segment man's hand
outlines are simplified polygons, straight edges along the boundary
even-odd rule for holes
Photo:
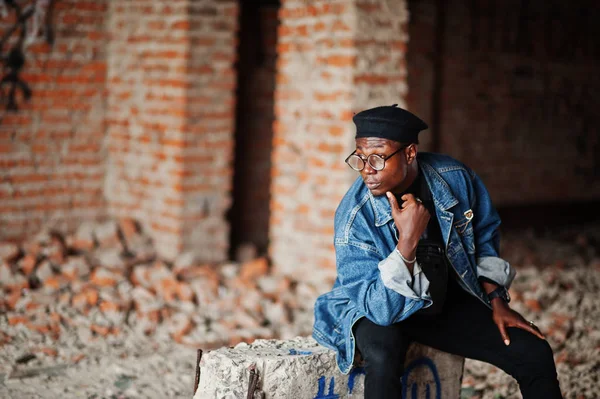
[[[428,224],[430,217],[429,213],[422,203],[416,200],[412,194],[405,194],[400,198],[404,201],[401,208],[398,205],[396,198],[391,192],[387,192],[386,194],[391,206],[394,222],[399,234],[399,239],[397,247],[404,257],[408,259],[414,259],[418,242],[422,234],[425,230]],[[407,265],[409,268],[412,274],[412,265]]]
[[[417,201],[413,194],[405,194],[400,198],[404,201],[401,208],[398,205],[396,198],[391,192],[387,192],[386,194],[390,203],[392,211],[392,216],[399,234],[399,241],[408,241],[417,244],[422,234],[425,230],[428,224],[430,217],[429,213],[422,203]]]
[[[506,302],[500,298],[496,298],[492,300],[493,318],[494,321],[497,326],[506,346],[510,345],[510,338],[505,328],[512,327],[516,327],[527,331],[535,335],[541,339],[545,339],[544,335],[539,331],[538,327],[528,322],[517,312],[511,309]]]

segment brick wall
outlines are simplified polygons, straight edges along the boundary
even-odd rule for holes
[[[0,112],[0,239],[17,239],[37,232],[43,224],[71,230],[82,220],[102,217],[105,213],[105,201],[102,191],[106,150],[104,145],[105,131],[104,127],[106,68],[106,31],[105,24],[108,0],[83,1],[64,0],[56,2],[52,23],[56,40],[52,48],[41,39],[28,47],[25,53],[26,61],[21,76],[34,92],[29,103],[20,103],[19,113],[7,113],[2,105]],[[14,13],[0,20],[0,35],[14,24]],[[2,54],[9,49],[6,45]]]
[[[108,108],[107,119],[109,154],[105,186],[111,214],[132,216],[139,220],[155,240],[159,254],[171,259],[183,250],[194,250],[206,261],[218,261],[226,258],[228,246],[228,227],[224,215],[229,206],[231,189],[234,109],[236,39],[238,7],[236,1],[190,1],[168,2],[156,0],[143,2],[111,2],[109,28],[114,33],[108,50]]]
[[[437,51],[436,53],[437,14],[436,1],[408,1],[408,8],[410,16],[409,23],[409,31],[408,50],[406,55],[408,92],[406,98],[407,109],[414,113],[426,122],[430,127],[419,135],[419,151],[434,151],[434,139],[437,129],[435,123],[433,107],[435,82],[437,78],[436,71]]]
[[[257,246],[262,253],[268,245],[271,160],[273,133],[276,47],[278,22],[277,14],[279,9],[275,6],[265,6],[259,7],[250,3],[242,3],[238,76],[239,81],[238,96],[237,122],[235,140],[234,201],[230,220],[232,232],[232,244],[234,248],[241,243],[251,243]]]
[[[335,265],[333,253],[333,218],[336,207],[351,183],[357,176],[342,162],[354,147],[354,130],[351,118],[353,113],[377,104],[403,103],[403,97],[406,93],[404,56],[407,37],[405,26],[407,16],[404,2],[352,1],[289,1],[283,3],[279,15],[277,78],[272,179],[270,254],[276,268],[280,273],[293,275],[304,280],[332,279],[335,274]]]
[[[24,76],[33,89],[34,97],[18,114],[4,114],[0,128],[1,179],[0,184],[0,238],[18,238],[36,231],[43,225],[54,225],[72,231],[81,220],[107,216],[128,216],[138,219],[155,240],[160,254],[167,259],[186,249],[195,249],[203,259],[213,261],[226,259],[229,229],[224,217],[230,203],[236,75],[233,66],[236,57],[237,1],[119,2],[73,0],[56,2],[54,17],[56,42],[53,48],[39,44],[29,47]],[[4,21],[0,29],[7,29],[12,21]]]
[[[483,179],[497,205],[510,205],[595,200],[600,199],[600,187],[597,183],[600,170],[600,143],[597,132],[600,121],[596,111],[600,81],[597,76],[599,48],[592,38],[598,37],[598,9],[593,2],[582,2],[576,7],[564,2],[538,2],[513,2],[493,1],[468,3],[456,1],[444,2],[445,27],[441,62],[440,123],[439,149],[460,159],[475,169]],[[414,16],[410,29],[412,39],[409,46],[409,85],[412,91],[423,89],[409,98],[411,107],[422,110],[425,116],[433,114],[423,99],[432,96],[430,74],[421,74],[420,69],[429,52],[419,45],[419,37],[434,35],[433,28],[425,23],[437,11],[434,0],[409,3]]]
[[[242,105],[244,118],[238,120],[238,148],[249,154],[238,167],[240,196],[237,219],[245,235],[235,240],[253,240],[264,247],[268,236],[273,263],[285,274],[304,273],[297,265],[315,264],[327,277],[332,275],[333,214],[342,196],[356,175],[342,162],[353,147],[352,113],[375,105],[400,103],[436,125],[422,136],[423,148],[438,148],[470,164],[483,177],[497,205],[598,199],[600,192],[596,181],[600,169],[596,106],[598,47],[591,38],[598,36],[597,10],[590,1],[577,8],[558,2],[436,2],[432,0],[409,3],[413,21],[408,32],[406,3],[374,0],[286,0],[278,12],[276,78],[272,81],[273,45],[276,23],[272,10],[259,13],[264,62],[252,72],[244,90],[255,95]],[[66,0],[56,2],[54,21],[56,41],[54,47],[38,43],[29,47],[23,77],[32,86],[34,98],[16,114],[2,113],[0,128],[0,238],[18,238],[49,224],[71,230],[81,221],[111,215],[137,217],[157,242],[161,256],[169,258],[186,249],[194,249],[207,261],[223,260],[227,256],[229,229],[226,213],[231,203],[235,108],[238,2],[231,0],[121,2]],[[269,128],[274,112],[272,156],[269,160]],[[7,18],[0,25],[3,32],[14,22]],[[408,76],[405,54],[410,35]],[[275,84],[275,107],[268,103]],[[268,201],[271,208],[257,206]]]

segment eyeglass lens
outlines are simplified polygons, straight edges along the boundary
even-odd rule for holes
[[[367,161],[372,168],[378,171],[382,170],[385,165],[385,160],[382,158],[372,153],[367,159]],[[354,154],[349,157],[347,162],[350,167],[358,171],[362,170],[365,166],[365,161],[359,156]]]

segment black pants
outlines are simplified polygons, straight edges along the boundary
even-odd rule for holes
[[[380,326],[365,318],[360,319],[354,326],[354,331],[357,347],[365,363],[365,398],[400,398],[401,388],[401,379],[406,354],[409,344],[414,341],[446,352],[486,362],[495,365],[515,378],[519,384],[524,399],[540,398],[547,399],[562,398],[559,386],[551,348],[547,342],[522,329],[508,327],[508,332],[511,342],[509,346],[505,346],[498,329],[492,319],[492,312],[476,298],[461,290],[453,280],[449,285],[448,297],[440,314],[430,316],[416,314],[401,322],[388,326]]]

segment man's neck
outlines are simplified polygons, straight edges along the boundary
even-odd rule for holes
[[[414,183],[417,178],[419,174],[419,170],[416,158],[413,163],[409,167],[408,172],[406,177],[403,181],[402,184],[391,190],[394,195],[402,194]]]

